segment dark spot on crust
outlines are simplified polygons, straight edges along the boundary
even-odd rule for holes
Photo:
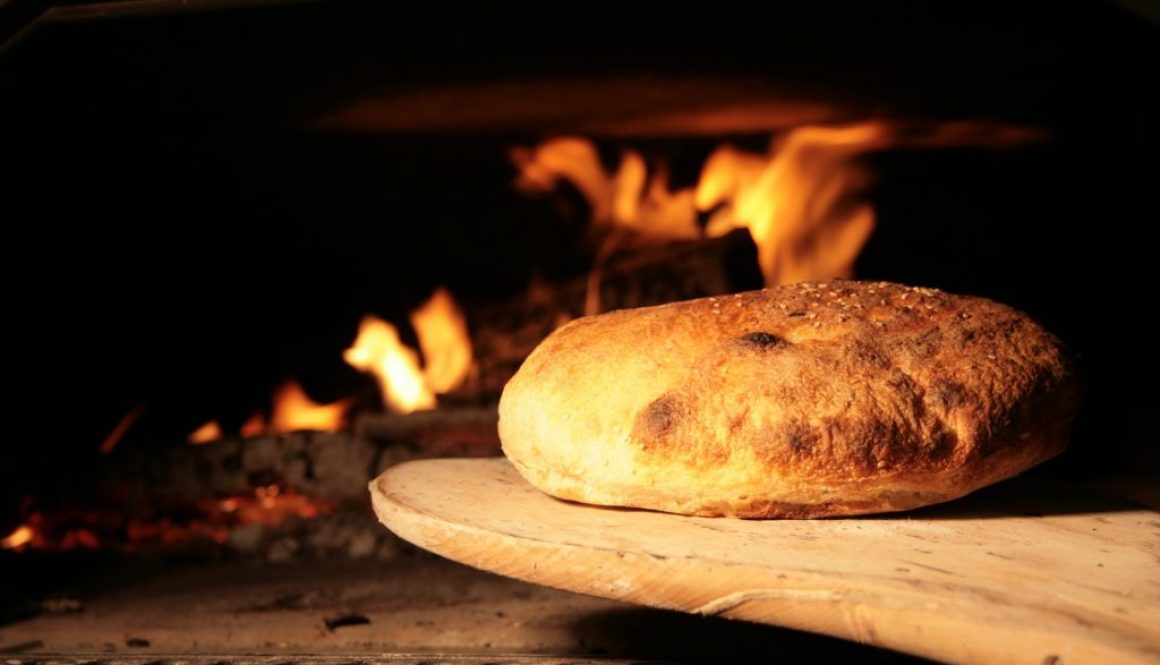
[[[926,455],[932,460],[942,459],[951,454],[957,445],[958,437],[955,432],[943,426],[936,429],[930,436],[930,438],[923,441],[922,446]]]
[[[939,381],[933,387],[932,392],[935,399],[944,409],[949,410],[963,406],[970,401],[970,394],[962,384],[952,381]]]
[[[802,317],[806,315],[806,311],[792,311],[794,312],[790,312],[785,316],[790,317]]]
[[[921,360],[933,356],[938,352],[941,339],[941,331],[937,328],[933,328],[928,331],[917,338],[901,346],[901,350],[911,358],[917,360]]]
[[[931,328],[913,340],[917,343],[921,344],[934,343],[938,342],[941,337],[941,333],[940,329],[936,327]]]
[[[820,433],[807,424],[800,422],[792,422],[785,427],[782,432],[782,436],[787,446],[796,454],[807,453],[820,443],[821,438]]]
[[[849,355],[856,365],[862,365],[882,368],[886,368],[890,366],[890,360],[876,347],[866,343],[859,341],[849,345],[848,350]]]
[[[844,455],[849,463],[865,473],[879,472],[891,463],[899,445],[907,440],[894,423],[875,419],[849,419],[841,417],[825,418],[823,424],[826,429],[827,439],[831,441],[844,442]]]
[[[785,340],[771,333],[760,331],[745,333],[739,339],[743,342],[750,345],[762,348],[769,348],[780,345],[786,344]]]
[[[959,328],[956,335],[958,344],[961,349],[965,349],[968,345],[972,344],[978,335],[978,331],[975,329]]]
[[[671,431],[680,418],[680,406],[678,400],[673,395],[664,395],[650,403],[642,413],[641,423],[647,438],[659,438]]]

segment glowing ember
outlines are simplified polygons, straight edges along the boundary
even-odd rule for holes
[[[106,437],[98,447],[99,452],[104,455],[111,453],[116,446],[123,438],[128,431],[136,422],[144,412],[144,405],[137,405],[128,411],[118,422],[114,428]]]
[[[401,413],[409,413],[417,410],[434,408],[436,404],[434,393],[426,386],[416,353],[402,343],[394,326],[374,316],[367,316],[362,320],[357,337],[352,347],[346,350],[343,356],[346,362],[357,369],[371,373],[378,381],[387,405],[391,410]]]
[[[33,540],[35,533],[33,529],[27,525],[22,525],[7,536],[0,540],[0,549],[13,550],[19,550],[23,548]]]
[[[206,423],[190,434],[187,438],[188,443],[197,445],[207,443],[221,439],[223,436],[223,432],[219,423],[215,420],[211,420]]]
[[[1038,132],[1025,128],[985,123],[959,122],[934,124],[872,121],[842,126],[802,126],[776,138],[767,154],[750,153],[723,145],[706,160],[697,187],[672,192],[664,165],[649,174],[641,154],[625,151],[615,172],[605,171],[593,143],[579,138],[554,138],[531,149],[515,148],[510,155],[519,171],[515,187],[528,194],[551,192],[562,179],[570,182],[586,199],[591,209],[591,228],[595,243],[595,265],[589,277],[587,313],[597,311],[601,264],[613,251],[629,242],[656,242],[724,235],[734,228],[748,228],[757,246],[759,264],[767,286],[806,280],[848,277],[875,224],[874,211],[860,196],[870,179],[857,158],[870,152],[902,147],[940,147],[967,146],[1001,148],[1024,144],[1042,138]],[[702,232],[697,220],[709,219]]]
[[[203,525],[198,528],[201,533],[213,533],[210,527],[228,530],[239,525],[256,524],[275,526],[292,517],[311,519],[334,511],[335,505],[331,502],[302,494],[290,488],[285,488],[278,485],[268,485],[256,488],[252,493],[223,498],[198,501],[198,507],[202,517],[194,523]]]
[[[262,412],[255,412],[242,424],[239,430],[239,434],[244,437],[250,438],[260,436],[266,433],[266,427],[264,418]]]
[[[236,497],[223,500],[218,503],[218,507],[224,513],[231,514],[240,524],[253,524],[277,525],[292,516],[304,519],[312,519],[333,510],[334,506],[330,503],[273,485],[255,488],[253,497]]]
[[[427,387],[435,393],[444,394],[460,386],[469,374],[472,363],[472,348],[465,317],[448,290],[444,288],[438,288],[430,299],[412,313],[410,319],[416,331],[424,358],[424,376]]]
[[[57,546],[60,549],[66,551],[80,549],[87,549],[91,550],[98,549],[101,543],[99,538],[92,530],[82,528],[68,530],[64,532]]]
[[[142,514],[130,515],[133,511],[111,506],[100,510],[64,510],[50,515],[38,512],[28,516],[26,523],[0,541],[0,550],[16,550],[64,551],[103,548],[122,551],[138,551],[160,546],[176,545],[198,540],[207,540],[225,544],[236,527],[252,524],[275,527],[291,518],[312,519],[334,511],[336,507],[333,502],[309,496],[279,485],[260,486],[250,493],[221,498],[208,498],[187,505],[156,507]]]
[[[267,429],[268,433],[286,433],[299,430],[336,431],[341,427],[350,404],[349,400],[342,400],[329,404],[319,404],[310,399],[301,386],[295,381],[288,381],[276,390],[273,401],[273,411]]]

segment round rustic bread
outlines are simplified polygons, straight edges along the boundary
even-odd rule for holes
[[[529,482],[553,496],[587,503],[645,508],[692,515],[802,518],[904,510],[952,499],[1020,472],[1064,450],[1077,402],[1076,381],[1057,340],[1024,314],[989,300],[882,282],[835,281],[794,285],[576,319],[553,333],[529,357],[505,389],[500,404],[499,431],[505,453]]]

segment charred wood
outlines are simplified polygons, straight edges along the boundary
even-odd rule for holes
[[[163,450],[132,451],[108,457],[100,482],[105,493],[140,502],[193,501],[210,497],[252,493],[257,488],[272,485],[285,486],[320,499],[365,504],[367,482],[387,467],[410,459],[450,456],[483,456],[500,454],[496,410],[492,407],[451,407],[409,414],[362,414],[349,432],[299,432],[242,439],[230,438],[203,445],[182,445]]]

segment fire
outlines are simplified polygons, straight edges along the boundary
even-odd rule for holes
[[[345,361],[357,369],[371,373],[379,382],[386,405],[393,411],[405,413],[436,407],[436,394],[444,394],[458,388],[470,374],[472,366],[472,348],[465,317],[447,288],[438,288],[429,299],[411,313],[410,320],[416,332],[426,362],[421,365],[418,353],[404,344],[394,326],[374,316],[363,317],[355,343],[343,353]],[[244,422],[239,432],[242,437],[249,437],[303,430],[334,431],[341,427],[352,402],[348,399],[328,404],[315,404],[296,381],[288,381],[274,392],[272,414],[268,421],[258,411]],[[218,421],[212,419],[187,436],[190,444],[206,443],[222,438],[223,431]]]
[[[29,544],[33,540],[35,533],[31,526],[27,525],[22,525],[7,536],[0,540],[0,549],[15,550],[19,550]]]
[[[80,549],[97,549],[100,545],[100,540],[90,524],[69,514],[63,515],[58,519],[53,519],[40,512],[35,512],[27,516],[24,523],[7,536],[0,540],[0,550],[24,551],[29,549],[66,551]]]
[[[188,443],[197,445],[207,443],[221,439],[223,436],[223,432],[219,423],[215,419],[207,422],[190,434],[187,438]]]
[[[376,317],[368,315],[362,320],[355,343],[343,353],[344,360],[354,368],[371,373],[378,380],[387,406],[396,412],[407,413],[418,410],[435,408],[436,402],[434,393],[425,386],[417,353],[402,343],[394,326]]]
[[[249,438],[270,434],[280,434],[303,430],[326,431],[336,431],[341,428],[352,400],[346,399],[327,404],[320,404],[313,401],[297,381],[290,380],[277,387],[274,392],[272,414],[267,423],[261,412],[256,412],[243,423],[239,430],[240,436]],[[189,444],[204,444],[223,438],[223,430],[218,421],[212,419],[187,436]]]
[[[595,146],[585,139],[568,137],[548,140],[533,149],[517,148],[511,151],[511,158],[519,170],[515,186],[524,193],[533,194],[551,191],[562,180],[567,180],[584,196],[590,207],[590,217],[594,234],[599,235],[618,229],[635,231],[656,239],[691,239],[699,236],[691,191],[670,192],[667,185],[667,173],[662,166],[650,179],[647,162],[641,154],[631,150],[625,151],[615,173],[605,172]]]
[[[410,319],[416,331],[425,361],[424,374],[426,384],[434,393],[444,394],[460,386],[467,377],[472,365],[472,348],[465,317],[446,288],[438,288],[431,298],[412,313]]]
[[[710,236],[722,235],[735,228],[748,228],[758,249],[758,261],[767,286],[816,279],[850,277],[856,259],[875,226],[874,212],[868,203],[853,198],[868,184],[868,175],[854,160],[855,156],[890,145],[890,135],[884,123],[870,123],[839,127],[803,127],[792,132],[766,156],[753,155],[725,146],[710,155],[693,198],[697,211],[713,211],[705,230]]]
[[[256,437],[265,434],[267,430],[264,417],[261,411],[256,411],[242,424],[239,430],[239,434],[243,437],[248,438]]]
[[[319,404],[313,401],[296,381],[291,380],[281,385],[275,392],[273,402],[273,411],[266,429],[271,433],[285,433],[301,430],[334,431],[341,427],[350,404],[349,400],[342,400],[329,404]]]
[[[24,524],[0,540],[0,550],[69,551],[83,549],[104,549],[129,552],[208,539],[224,545],[236,527],[253,524],[275,527],[292,518],[310,520],[335,511],[337,507],[333,501],[304,494],[291,487],[264,485],[247,492],[225,497],[209,497],[187,504],[155,506],[142,513],[139,505],[131,509],[127,506],[108,505],[95,509],[70,508],[53,514],[34,512],[28,515]]]
[[[595,261],[589,282],[588,314],[597,311],[601,264],[612,252],[628,243],[659,242],[723,235],[736,228],[748,228],[758,249],[758,261],[767,286],[806,280],[850,277],[856,259],[876,225],[872,206],[860,197],[870,177],[857,158],[868,153],[892,148],[969,146],[1000,148],[1023,144],[1041,138],[1037,131],[1019,127],[973,122],[931,124],[869,121],[850,125],[798,127],[775,139],[765,154],[747,152],[725,145],[714,151],[706,161],[696,187],[672,191],[664,165],[653,167],[651,175],[643,155],[631,150],[623,152],[615,172],[604,170],[594,144],[581,138],[553,138],[533,148],[515,148],[510,155],[519,171],[515,187],[528,194],[551,192],[562,179],[571,183],[589,202]],[[698,221],[708,219],[702,230]]]
[[[232,514],[237,521],[243,524],[256,523],[271,525],[276,525],[291,517],[297,517],[301,519],[312,519],[334,510],[334,506],[329,502],[298,493],[275,485],[269,485],[256,488],[252,497],[222,499],[219,506],[222,512]]]
[[[372,315],[363,318],[355,343],[343,353],[346,362],[357,369],[371,373],[379,382],[386,404],[391,410],[402,413],[435,408],[437,394],[446,393],[460,385],[470,372],[472,361],[472,351],[464,316],[447,290],[440,288],[422,305],[411,314],[411,322],[416,332],[426,363],[421,367],[418,354],[402,342],[395,326]]]

